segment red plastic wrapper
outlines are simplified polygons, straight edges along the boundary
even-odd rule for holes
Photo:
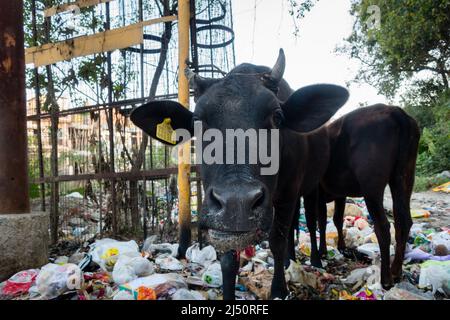
[[[29,289],[33,285],[38,274],[38,270],[32,269],[27,270],[23,271],[17,273],[7,280],[5,285],[2,290],[2,294],[7,295],[17,296],[19,295],[28,293]]]

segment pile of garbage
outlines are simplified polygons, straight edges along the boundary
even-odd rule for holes
[[[427,220],[431,215],[431,211],[423,208],[410,210],[414,223],[411,229],[405,255],[403,270],[404,280],[387,291],[382,288],[380,282],[380,251],[377,238],[374,231],[373,222],[363,200],[349,198],[346,203],[343,232],[347,249],[343,254],[337,250],[338,232],[332,220],[334,212],[334,203],[329,203],[327,210],[328,221],[326,229],[327,259],[323,261],[324,270],[308,267],[311,248],[310,239],[303,211],[300,217],[300,229],[298,237],[301,265],[293,262],[287,271],[296,270],[296,274],[307,273],[302,279],[308,278],[308,281],[294,281],[315,290],[312,294],[304,290],[296,295],[308,298],[320,297],[326,299],[353,300],[426,300],[450,298],[450,227],[433,227]],[[391,259],[394,255],[395,237],[395,229],[392,221],[390,227],[392,245],[390,246]],[[328,285],[323,285],[324,280],[329,280],[332,273],[334,280],[328,281]],[[299,285],[294,285],[292,289],[297,290]],[[318,231],[316,237],[319,242]],[[393,220],[392,215],[388,220]]]
[[[52,258],[51,262],[38,269],[23,270],[0,284],[0,299],[22,299],[39,300],[46,299],[97,300],[222,300],[222,275],[218,254],[212,246],[201,247],[197,243],[188,248],[185,259],[177,259],[178,243],[157,243],[157,236],[151,236],[139,245],[134,240],[122,241],[106,238],[97,240],[69,254],[66,249],[62,255]],[[431,213],[427,209],[413,210],[414,224],[411,229],[403,267],[404,273],[403,281],[386,291],[380,286],[380,269],[379,248],[372,221],[363,200],[349,199],[345,211],[344,233],[347,250],[342,253],[337,250],[337,231],[332,221],[333,205],[329,204],[326,234],[328,254],[323,262],[324,270],[310,265],[310,238],[303,211],[300,216],[299,234],[296,240],[297,261],[292,261],[286,271],[286,278],[290,293],[288,299],[380,300],[421,300],[446,299],[450,297],[450,228],[431,226],[427,221]],[[241,300],[269,299],[274,269],[274,260],[266,240],[259,244],[240,252],[240,267],[236,285],[236,299]],[[395,231],[391,224],[392,241],[391,254],[394,255]]]

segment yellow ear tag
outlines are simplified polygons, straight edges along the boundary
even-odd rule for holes
[[[175,145],[176,141],[174,140],[175,134],[174,135],[175,132],[171,126],[171,119],[169,118],[165,118],[162,123],[158,124],[157,127],[156,134],[157,138],[158,138],[164,141]]]

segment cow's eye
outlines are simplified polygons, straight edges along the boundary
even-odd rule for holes
[[[278,109],[274,111],[273,115],[273,119],[274,123],[277,128],[280,128],[282,124],[284,121],[284,117],[283,112],[279,109]]]

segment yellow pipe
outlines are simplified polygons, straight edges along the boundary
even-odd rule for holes
[[[191,240],[191,230],[190,226],[191,222],[190,195],[190,141],[178,147],[178,179],[179,201],[179,241],[180,245],[178,253],[180,257],[184,257],[187,248],[190,244]],[[183,72],[186,67],[186,61],[189,57],[190,37],[189,38],[190,24],[190,5],[189,0],[178,0],[178,26],[179,48],[179,64],[178,87],[178,101],[184,106],[189,109],[189,87],[188,80]]]

